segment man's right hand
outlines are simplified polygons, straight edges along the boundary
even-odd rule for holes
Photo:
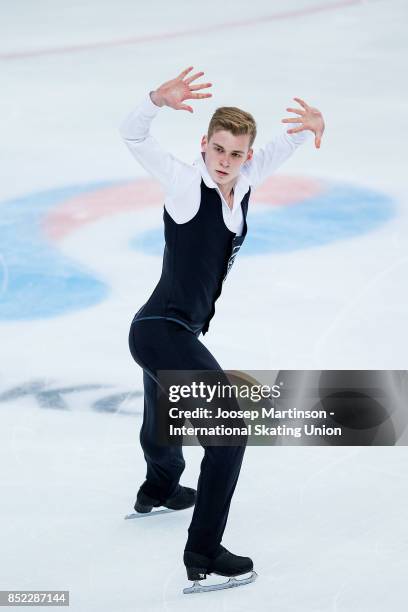
[[[198,90],[211,87],[213,83],[206,83],[190,85],[193,81],[202,76],[205,72],[199,72],[187,78],[184,77],[194,68],[192,66],[182,71],[177,77],[162,84],[159,88],[154,91],[150,92],[151,101],[158,106],[168,106],[177,110],[185,110],[193,113],[193,107],[182,103],[185,99],[199,99],[211,97],[212,93],[192,93]]]

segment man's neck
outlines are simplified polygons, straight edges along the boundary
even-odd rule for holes
[[[228,199],[228,197],[232,196],[234,192],[234,188],[237,181],[236,177],[234,180],[227,184],[222,184],[216,183],[221,192],[225,199]]]

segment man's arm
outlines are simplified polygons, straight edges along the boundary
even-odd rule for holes
[[[289,158],[298,147],[307,140],[309,131],[315,133],[315,144],[316,148],[320,148],[321,140],[325,127],[324,121],[322,115],[318,109],[310,107],[300,98],[294,98],[302,107],[301,109],[287,108],[287,111],[300,115],[295,118],[286,118],[281,121],[284,123],[292,123],[291,129],[284,131],[274,139],[269,142],[266,146],[255,152],[251,160],[244,165],[244,169],[252,186],[255,187],[261,183]]]
[[[161,183],[166,193],[176,193],[179,185],[183,185],[194,173],[194,169],[163,149],[159,144],[150,134],[150,124],[159,111],[160,107],[167,106],[177,110],[186,110],[193,113],[192,107],[181,103],[185,100],[190,98],[197,99],[211,96],[211,94],[199,94],[191,93],[195,90],[210,86],[211,84],[204,84],[190,85],[192,81],[203,75],[202,71],[184,80],[185,76],[192,70],[191,66],[175,78],[163,84],[144,98],[136,109],[126,117],[120,127],[120,133],[122,137],[132,154],[146,170]]]
[[[192,168],[164,149],[150,134],[151,123],[160,110],[160,107],[154,104],[148,93],[135,110],[128,115],[120,126],[120,134],[133,156],[148,173],[159,181],[166,193],[176,193],[177,185],[191,174]]]
[[[265,146],[254,152],[252,159],[244,164],[243,170],[247,176],[251,186],[255,188],[263,182],[281,166],[307,138],[307,133],[298,134],[291,136],[285,130],[275,138],[268,142]]]

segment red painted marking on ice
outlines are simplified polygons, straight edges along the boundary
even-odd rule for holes
[[[166,32],[122,39],[117,39],[74,45],[70,45],[4,53],[0,53],[0,60],[11,60],[36,57],[41,56],[63,54],[79,52],[101,48],[124,46],[175,38],[237,27],[247,27],[270,21],[285,19],[310,15],[315,13],[333,10],[362,3],[362,0],[342,0],[329,4],[323,4],[301,9],[295,9],[251,19],[227,22],[183,30],[179,30],[172,32]]]
[[[264,203],[270,205],[288,205],[295,204],[318,195],[323,191],[324,186],[319,180],[303,177],[275,175],[268,179],[258,188],[254,192],[251,202],[255,202]]]
[[[43,230],[50,240],[58,241],[86,225],[106,217],[128,211],[143,211],[146,207],[163,206],[164,202],[164,195],[158,183],[150,179],[140,179],[136,181],[95,190],[68,200],[51,211],[43,220]],[[261,203],[274,206],[295,204],[320,194],[325,187],[318,180],[302,177],[298,177],[275,175],[268,179],[258,189],[254,190],[251,203]]]
[[[60,240],[83,226],[105,217],[128,211],[142,210],[147,206],[156,205],[164,199],[163,193],[158,183],[150,179],[141,179],[137,181],[96,190],[68,200],[63,204],[58,206],[44,218],[43,229],[49,238],[56,241]]]

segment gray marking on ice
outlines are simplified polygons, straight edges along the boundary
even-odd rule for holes
[[[110,395],[102,398],[96,401],[92,404],[92,408],[97,412],[110,413],[118,413],[130,415],[134,415],[136,413],[133,411],[119,408],[121,405],[129,399],[143,396],[143,391],[135,391],[133,392],[123,392]]]

